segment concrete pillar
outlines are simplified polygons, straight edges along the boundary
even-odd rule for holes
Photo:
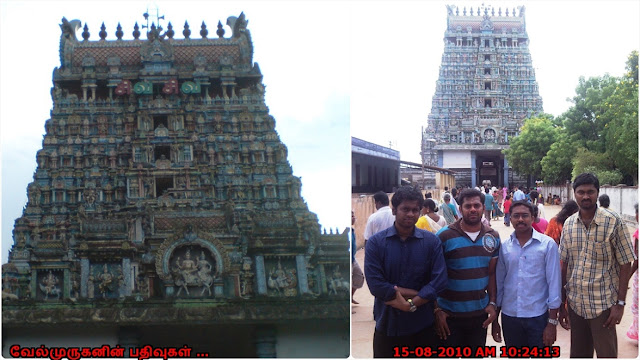
[[[443,167],[443,152],[442,150],[438,150],[438,167],[444,168]]]
[[[506,189],[509,189],[509,167],[508,162],[506,157],[505,156],[503,163],[503,176],[504,186],[508,188]]]
[[[475,151],[471,151],[471,187],[473,188],[477,186],[477,175],[476,156]]]
[[[308,285],[307,271],[306,260],[304,255],[296,255],[296,267],[297,271],[298,281],[299,290],[300,294],[305,294],[309,292]]]
[[[276,350],[276,345],[277,339],[275,326],[271,325],[261,325],[256,328],[254,340],[256,348],[256,356],[259,358],[273,358],[277,357]]]
[[[264,257],[258,254],[255,258],[257,288],[258,294],[263,295],[267,295],[266,274],[264,264]]]
[[[89,259],[85,258],[81,258],[81,275],[80,294],[81,298],[87,298],[88,296],[88,286],[90,271],[90,266]]]
[[[119,297],[130,296],[132,288],[133,280],[131,276],[131,262],[129,258],[122,258],[122,271],[124,283],[120,290]]]

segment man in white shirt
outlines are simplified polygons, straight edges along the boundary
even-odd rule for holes
[[[387,193],[380,191],[373,196],[377,211],[368,218],[364,233],[365,245],[366,247],[366,241],[375,234],[394,225],[395,218],[389,205],[389,199]]]

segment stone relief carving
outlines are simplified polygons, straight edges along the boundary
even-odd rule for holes
[[[346,291],[348,292],[350,288],[349,281],[344,279],[340,270],[339,265],[336,265],[332,273],[331,277],[327,279],[329,295],[330,294],[338,295],[337,294],[342,291]]]
[[[176,293],[177,298],[184,291],[185,295],[192,296],[204,297],[206,292],[208,296],[213,296],[212,287],[216,270],[214,266],[213,256],[207,254],[205,249],[201,247],[191,246],[185,249],[177,249],[174,253],[175,260],[172,261],[172,266],[171,270],[174,280],[175,285],[178,289]],[[192,258],[192,249],[200,253],[200,258]],[[189,288],[200,288],[200,293],[190,293]]]
[[[55,296],[55,298],[59,300],[62,294],[62,290],[60,286],[60,278],[54,274],[51,270],[43,277],[42,277],[38,285],[41,292],[44,297],[44,300],[49,300],[49,296]]]
[[[277,265],[277,266],[272,267],[269,273],[267,284],[269,288],[273,290],[269,295],[286,296],[288,297],[297,295],[297,279],[296,270],[287,267],[283,267],[279,259]]]

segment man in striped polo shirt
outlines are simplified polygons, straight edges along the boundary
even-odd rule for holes
[[[448,275],[447,289],[439,295],[435,309],[436,327],[442,346],[478,348],[486,345],[486,330],[496,317],[496,297],[497,297],[495,272],[500,246],[499,234],[489,226],[483,225],[481,221],[484,210],[484,194],[475,189],[465,189],[459,195],[461,219],[441,229],[437,234],[442,243]],[[496,341],[500,341],[500,329],[492,329],[492,335]]]

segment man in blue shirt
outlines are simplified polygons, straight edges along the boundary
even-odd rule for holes
[[[513,196],[513,201],[525,200],[525,194],[520,190],[519,190],[518,186],[515,186],[514,188],[515,190]]]
[[[392,211],[396,218],[393,226],[376,234],[370,238],[365,248],[365,275],[369,289],[375,298],[374,309],[374,317],[376,324],[373,342],[374,357],[382,357],[391,358],[402,353],[403,346],[408,351],[413,351],[418,347],[431,347],[435,350],[437,339],[434,329],[433,302],[439,293],[444,290],[447,282],[447,273],[440,240],[432,233],[416,228],[415,224],[419,217],[423,199],[422,192],[409,186],[403,186],[392,197]]]
[[[511,221],[515,231],[511,235],[501,246],[496,271],[497,293],[497,304],[502,313],[502,326],[506,345],[516,347],[533,347],[552,346],[556,339],[556,327],[558,323],[558,309],[561,304],[561,273],[558,246],[552,238],[538,232],[532,228],[534,217],[534,206],[525,200],[512,203],[510,210]],[[496,317],[492,328],[499,328]]]

